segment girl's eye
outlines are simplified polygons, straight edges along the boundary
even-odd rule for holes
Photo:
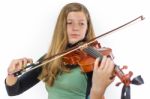
[[[80,23],[81,26],[85,25],[83,24],[85,23]]]
[[[67,22],[67,24],[72,24],[72,22]]]

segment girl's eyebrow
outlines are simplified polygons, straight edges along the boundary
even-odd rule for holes
[[[81,19],[78,21],[87,21],[85,19]],[[67,21],[73,21],[73,19],[67,19]]]

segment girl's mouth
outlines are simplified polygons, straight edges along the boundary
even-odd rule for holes
[[[71,34],[71,38],[77,38],[81,35],[76,34]]]

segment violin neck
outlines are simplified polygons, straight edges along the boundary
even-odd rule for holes
[[[121,80],[122,78],[125,74],[124,73],[120,68],[119,66],[115,64],[114,71],[116,76],[117,75]]]
[[[101,62],[103,56],[106,55],[107,56],[111,56],[110,53],[111,53],[109,49],[109,53],[107,49],[108,48],[102,48],[100,52],[92,47],[90,46],[84,49],[83,50],[88,54],[94,58],[98,58],[99,56]],[[124,72],[120,69],[118,65],[115,64],[114,71],[117,76],[121,79],[124,75]],[[105,54],[102,55],[102,53],[105,53]],[[106,53],[106,52],[107,52],[108,53]]]

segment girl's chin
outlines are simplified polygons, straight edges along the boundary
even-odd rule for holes
[[[78,43],[76,42],[70,42],[68,43],[73,44]]]
[[[74,44],[78,42],[79,41],[71,41],[68,43],[73,44]]]

